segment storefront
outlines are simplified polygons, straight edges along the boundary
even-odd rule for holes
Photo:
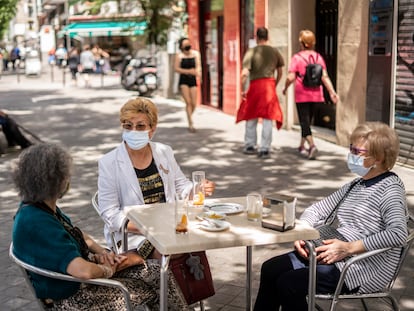
[[[414,22],[413,0],[363,0],[359,1],[337,0],[276,0],[272,1],[260,0],[235,1],[231,0],[201,0],[187,2],[189,21],[189,37],[201,52],[203,64],[203,81],[201,89],[201,103],[220,109],[226,113],[235,115],[240,99],[240,74],[242,57],[247,48],[254,43],[255,31],[260,25],[269,28],[271,44],[277,47],[285,59],[284,80],[291,56],[299,50],[298,35],[301,29],[310,29],[315,32],[317,39],[316,49],[323,55],[327,65],[328,72],[341,99],[337,105],[331,104],[328,98],[315,117],[315,125],[329,129],[323,132],[324,137],[345,146],[349,143],[349,135],[357,124],[369,120],[382,121],[395,127],[400,137],[401,149],[399,162],[414,165]],[[297,123],[294,95],[291,89],[286,97],[281,95],[281,85],[277,90],[285,117],[285,127],[289,129]]]
[[[249,0],[245,1],[223,0],[201,0],[197,1],[187,1],[187,9],[189,17],[188,27],[189,37],[192,42],[198,42],[203,64],[203,75],[201,91],[201,103],[214,107],[230,114],[235,114],[238,106],[240,87],[241,58],[248,46],[250,40],[254,39],[254,32],[257,25],[265,26],[265,0]]]
[[[414,54],[414,19],[413,0],[400,0],[398,7],[397,45],[395,103],[395,118],[394,125],[400,137],[400,153],[399,162],[413,166],[414,164],[414,68],[413,64]]]

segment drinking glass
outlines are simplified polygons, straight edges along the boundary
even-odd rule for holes
[[[192,202],[193,206],[197,206],[201,207],[204,206],[205,192],[204,186],[205,178],[205,172],[203,171],[195,171],[192,173],[193,189],[193,200]]]
[[[253,221],[260,221],[262,217],[262,211],[263,207],[262,198],[261,194],[260,194],[256,192],[251,192],[253,193],[249,193],[246,197],[247,215],[248,220]]]
[[[176,194],[175,197],[175,209],[174,213],[175,217],[175,232],[178,234],[184,234],[188,232],[188,198],[187,196],[183,196],[180,194]]]

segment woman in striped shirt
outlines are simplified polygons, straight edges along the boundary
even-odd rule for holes
[[[376,249],[392,247],[389,251],[371,257],[353,265],[348,273],[343,290],[344,293],[358,292],[363,293],[381,290],[391,279],[398,265],[402,246],[405,242],[408,234],[407,225],[408,215],[404,185],[400,178],[390,171],[395,164],[399,150],[399,139],[394,130],[381,122],[367,122],[358,126],[351,135],[350,153],[348,155],[348,166],[351,171],[362,176],[345,185],[324,199],[312,205],[302,214],[301,219],[314,227],[326,219],[339,203],[336,216],[338,223],[338,230],[349,242],[341,241],[337,239],[324,240],[323,245],[316,248],[317,256],[317,273],[316,292],[321,294],[334,292],[347,257]],[[303,240],[294,242],[295,251],[269,259],[262,265],[260,285],[254,310],[277,310],[281,305],[283,310],[307,310],[306,296],[308,291],[308,253]]]

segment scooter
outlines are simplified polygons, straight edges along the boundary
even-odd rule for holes
[[[153,93],[158,87],[158,83],[157,70],[156,66],[153,62],[151,57],[138,57],[132,58],[131,56],[127,56],[125,60],[122,69],[121,79],[121,83],[124,89],[132,91],[136,91],[140,94],[137,95],[150,97]]]

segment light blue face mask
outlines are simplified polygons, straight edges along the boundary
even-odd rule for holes
[[[360,176],[364,176],[371,170],[372,166],[367,168],[366,167],[365,168],[363,163],[365,159],[366,158],[362,156],[349,153],[348,155],[347,164],[350,171]]]
[[[148,144],[150,140],[149,135],[149,131],[142,131],[128,130],[124,130],[122,134],[122,136],[123,140],[127,143],[130,148],[134,150],[139,150],[143,148]]]

